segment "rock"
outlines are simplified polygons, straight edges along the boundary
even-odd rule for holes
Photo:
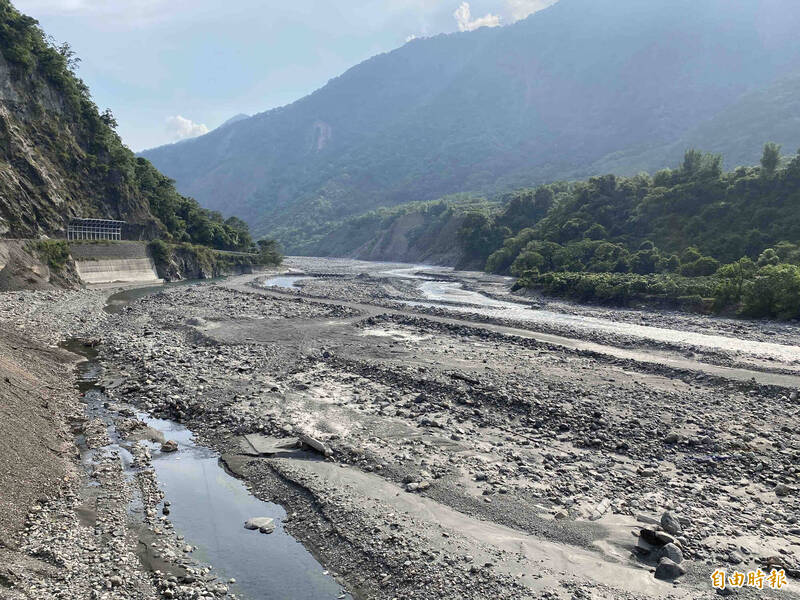
[[[123,582],[122,578],[118,575],[114,575],[109,578],[109,580],[108,580],[112,587],[118,587],[122,586]]]
[[[791,488],[785,484],[781,483],[776,486],[774,490],[776,495],[780,497],[784,497],[789,495],[791,491]]]
[[[655,572],[655,578],[666,581],[670,581],[685,574],[685,569],[667,557],[660,558],[660,560]]]
[[[646,528],[642,528],[640,531],[640,537],[643,541],[652,546],[658,547],[663,545],[659,538],[654,530]]]
[[[648,524],[655,525],[659,523],[659,519],[651,517],[643,513],[636,514],[637,521]]]
[[[661,531],[656,531],[655,536],[659,543],[665,545],[672,543],[677,545],[678,543],[676,538],[669,534]]]
[[[637,540],[636,546],[634,548],[634,553],[644,556],[649,556],[653,552],[657,551],[657,547],[649,543],[640,535]]]
[[[661,525],[664,530],[668,533],[674,535],[678,535],[682,532],[682,528],[680,523],[676,516],[669,511],[665,511],[661,518]]]
[[[274,519],[265,517],[258,517],[256,518],[252,518],[245,522],[244,527],[249,530],[258,530],[262,533],[267,534],[271,533],[275,530]]]
[[[298,438],[302,445],[306,446],[322,454],[327,457],[332,455],[332,451],[326,444],[310,436],[302,435]]]
[[[594,521],[598,520],[610,509],[611,502],[608,498],[604,498],[590,511],[589,520]]]
[[[679,434],[674,432],[669,432],[666,437],[665,435],[664,442],[666,444],[675,444],[680,440],[680,436]]]
[[[683,560],[683,555],[681,550],[678,546],[673,543],[669,543],[659,549],[657,555],[659,559],[665,557],[677,564],[681,563]]]
[[[176,441],[172,440],[167,440],[161,447],[161,452],[167,453],[176,452],[178,449],[178,445]]]

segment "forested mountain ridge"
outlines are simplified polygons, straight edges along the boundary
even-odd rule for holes
[[[798,62],[800,42],[793,33],[800,19],[790,0],[690,0],[644,2],[640,0],[563,0],[515,25],[415,40],[392,52],[367,60],[300,101],[238,122],[194,140],[142,153],[208,208],[226,207],[255,226],[259,233],[277,233],[290,249],[306,245],[318,225],[385,206],[432,199],[460,191],[491,193],[562,179],[580,178],[611,171],[623,174],[656,170],[679,159],[688,144],[720,151],[738,163],[756,163],[765,128],[786,134],[770,138],[788,146],[800,146],[797,127],[779,128],[793,96],[776,105],[759,101],[758,93],[791,78]],[[762,121],[758,131],[748,127],[752,120]]]
[[[170,180],[159,172],[145,159],[136,157],[122,142],[114,130],[116,123],[110,111],[99,112],[86,86],[74,73],[77,60],[67,44],[56,45],[46,37],[35,20],[17,11],[8,0],[0,0],[0,237],[31,237],[63,235],[68,220],[75,216],[122,219],[139,226],[143,237],[197,243],[225,249],[247,249],[253,244],[246,225],[237,219],[224,220],[220,215],[201,208],[194,200],[179,195]]]

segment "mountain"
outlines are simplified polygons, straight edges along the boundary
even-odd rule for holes
[[[379,207],[429,200],[460,191],[491,193],[555,180],[583,177],[613,169],[621,174],[672,165],[688,144],[718,150],[743,163],[756,163],[767,133],[780,133],[783,144],[800,146],[791,90],[798,80],[792,76],[800,54],[800,38],[794,35],[800,19],[794,0],[564,0],[513,25],[415,40],[392,52],[371,58],[296,103],[242,120],[184,144],[153,149],[142,154],[177,182],[178,189],[214,209],[223,207],[249,222],[259,234],[277,234],[291,249],[303,247],[326,224]],[[784,89],[782,100],[773,94]]]
[[[250,115],[244,113],[240,113],[230,118],[220,125],[217,129],[220,129],[232,124],[243,120],[249,118]]]
[[[146,239],[158,237],[174,241],[193,242],[226,249],[246,249],[252,244],[244,224],[201,208],[194,200],[179,195],[170,180],[155,169],[146,159],[138,158],[123,144],[114,130],[116,123],[109,110],[101,114],[91,99],[88,88],[73,72],[74,57],[68,45],[53,46],[34,19],[20,13],[6,0],[0,0],[0,237],[36,238],[42,235],[62,236],[69,219],[77,216],[120,219],[130,223],[135,234]]]

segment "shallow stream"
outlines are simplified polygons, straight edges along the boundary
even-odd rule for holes
[[[493,318],[564,326],[579,330],[635,337],[645,340],[675,344],[685,344],[701,348],[738,354],[744,351],[749,355],[791,363],[800,364],[800,346],[748,340],[744,341],[735,337],[705,334],[692,331],[658,327],[540,309],[521,303],[496,299],[476,291],[464,289],[463,284],[442,278],[437,280],[437,272],[444,270],[424,265],[416,265],[406,268],[398,268],[376,272],[382,275],[419,281],[419,288],[426,300],[397,300],[408,306],[425,308],[444,307],[453,312],[465,314],[478,314]],[[267,279],[263,285],[295,289],[298,281],[312,278],[309,276],[281,276]]]
[[[301,544],[285,531],[283,524],[286,514],[281,506],[255,498],[241,481],[229,474],[222,465],[217,453],[197,443],[194,434],[184,426],[171,421],[154,418],[140,411],[135,411],[139,419],[178,444],[178,452],[162,453],[158,444],[148,442],[152,455],[152,463],[159,485],[170,505],[169,518],[178,534],[183,535],[186,543],[196,547],[191,558],[213,566],[222,583],[236,579],[230,590],[245,600],[319,600],[352,598]],[[79,388],[84,392],[88,417],[101,419],[106,423],[112,444],[106,449],[119,452],[128,473],[133,476],[132,456],[114,425],[115,414],[105,407],[108,399],[97,383],[102,374],[96,351],[75,340],[64,346],[88,359],[79,366]],[[164,288],[159,286],[122,291],[110,297],[106,307],[109,312],[118,312],[125,304]],[[269,535],[244,529],[244,521],[254,517],[269,517],[275,520],[275,531]],[[94,451],[85,450],[84,461],[89,462]],[[134,504],[130,511],[142,510]]]

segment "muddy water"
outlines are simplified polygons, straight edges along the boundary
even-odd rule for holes
[[[153,418],[149,414],[137,411],[138,418],[180,446],[176,453],[161,453],[160,445],[150,443],[152,462],[159,484],[170,504],[170,519],[177,533],[184,536],[186,543],[196,547],[192,558],[213,566],[222,581],[236,579],[230,590],[245,600],[310,600],[347,599],[352,598],[302,545],[286,532],[282,525],[287,514],[280,505],[260,500],[251,495],[245,485],[226,471],[215,452],[196,443],[194,433],[173,421]],[[132,456],[114,426],[114,414],[104,407],[108,400],[96,383],[102,374],[95,349],[86,348],[79,342],[64,344],[69,349],[86,357],[79,370],[79,388],[84,391],[89,418],[99,418],[106,422],[112,445],[105,449],[118,452],[126,470],[133,477]],[[124,290],[110,298],[106,309],[116,313],[129,302],[160,290],[163,286]],[[244,521],[254,517],[269,517],[275,520],[275,531],[270,535],[244,529]],[[84,451],[84,462],[89,464],[93,451]],[[131,508],[133,514],[140,510],[135,501]]]

